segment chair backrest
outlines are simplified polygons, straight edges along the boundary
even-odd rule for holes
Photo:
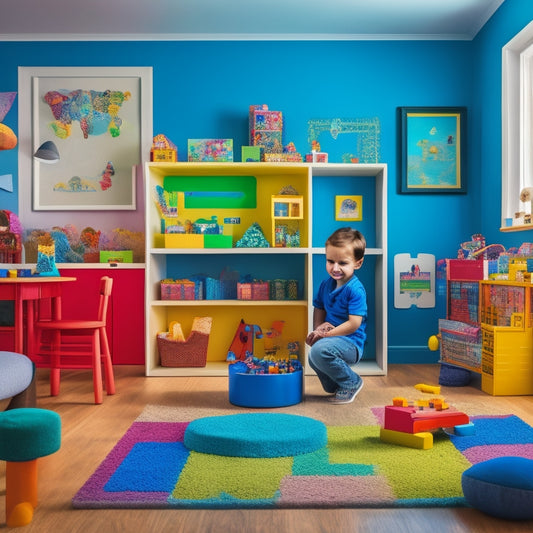
[[[97,320],[105,322],[107,314],[108,304],[109,298],[111,294],[112,290],[113,283],[113,279],[107,276],[103,276],[101,279],[99,294],[100,294],[98,312],[98,316]]]

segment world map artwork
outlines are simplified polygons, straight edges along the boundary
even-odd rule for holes
[[[44,95],[43,99],[49,106],[54,118],[50,126],[58,138],[65,139],[71,136],[73,124],[78,123],[85,139],[92,135],[100,135],[108,133],[113,137],[119,137],[122,123],[119,113],[123,103],[131,98],[131,92],[127,92],[109,90],[101,91],[77,89],[72,91],[62,90],[55,90],[49,91]]]

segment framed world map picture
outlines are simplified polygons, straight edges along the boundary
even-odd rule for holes
[[[143,68],[92,68],[72,68],[51,67],[36,69],[31,77],[32,154],[45,142],[53,141],[59,153],[59,160],[53,164],[47,164],[33,157],[33,210],[136,210],[135,172],[134,167],[142,162],[142,149],[150,146],[151,140],[143,130],[143,115],[146,111],[143,99],[145,93]]]

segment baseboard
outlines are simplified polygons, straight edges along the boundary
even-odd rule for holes
[[[388,364],[430,364],[437,363],[440,358],[440,351],[431,351],[425,346],[388,346]]]

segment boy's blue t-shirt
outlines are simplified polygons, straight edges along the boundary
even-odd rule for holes
[[[351,334],[344,336],[356,345],[362,356],[364,345],[366,340],[367,308],[366,292],[363,285],[355,274],[349,281],[339,288],[336,287],[336,280],[328,278],[321,282],[317,293],[313,301],[313,306],[326,311],[326,315],[325,320],[335,326],[339,325],[347,320],[349,315],[356,315],[362,317],[362,322],[359,328]]]

